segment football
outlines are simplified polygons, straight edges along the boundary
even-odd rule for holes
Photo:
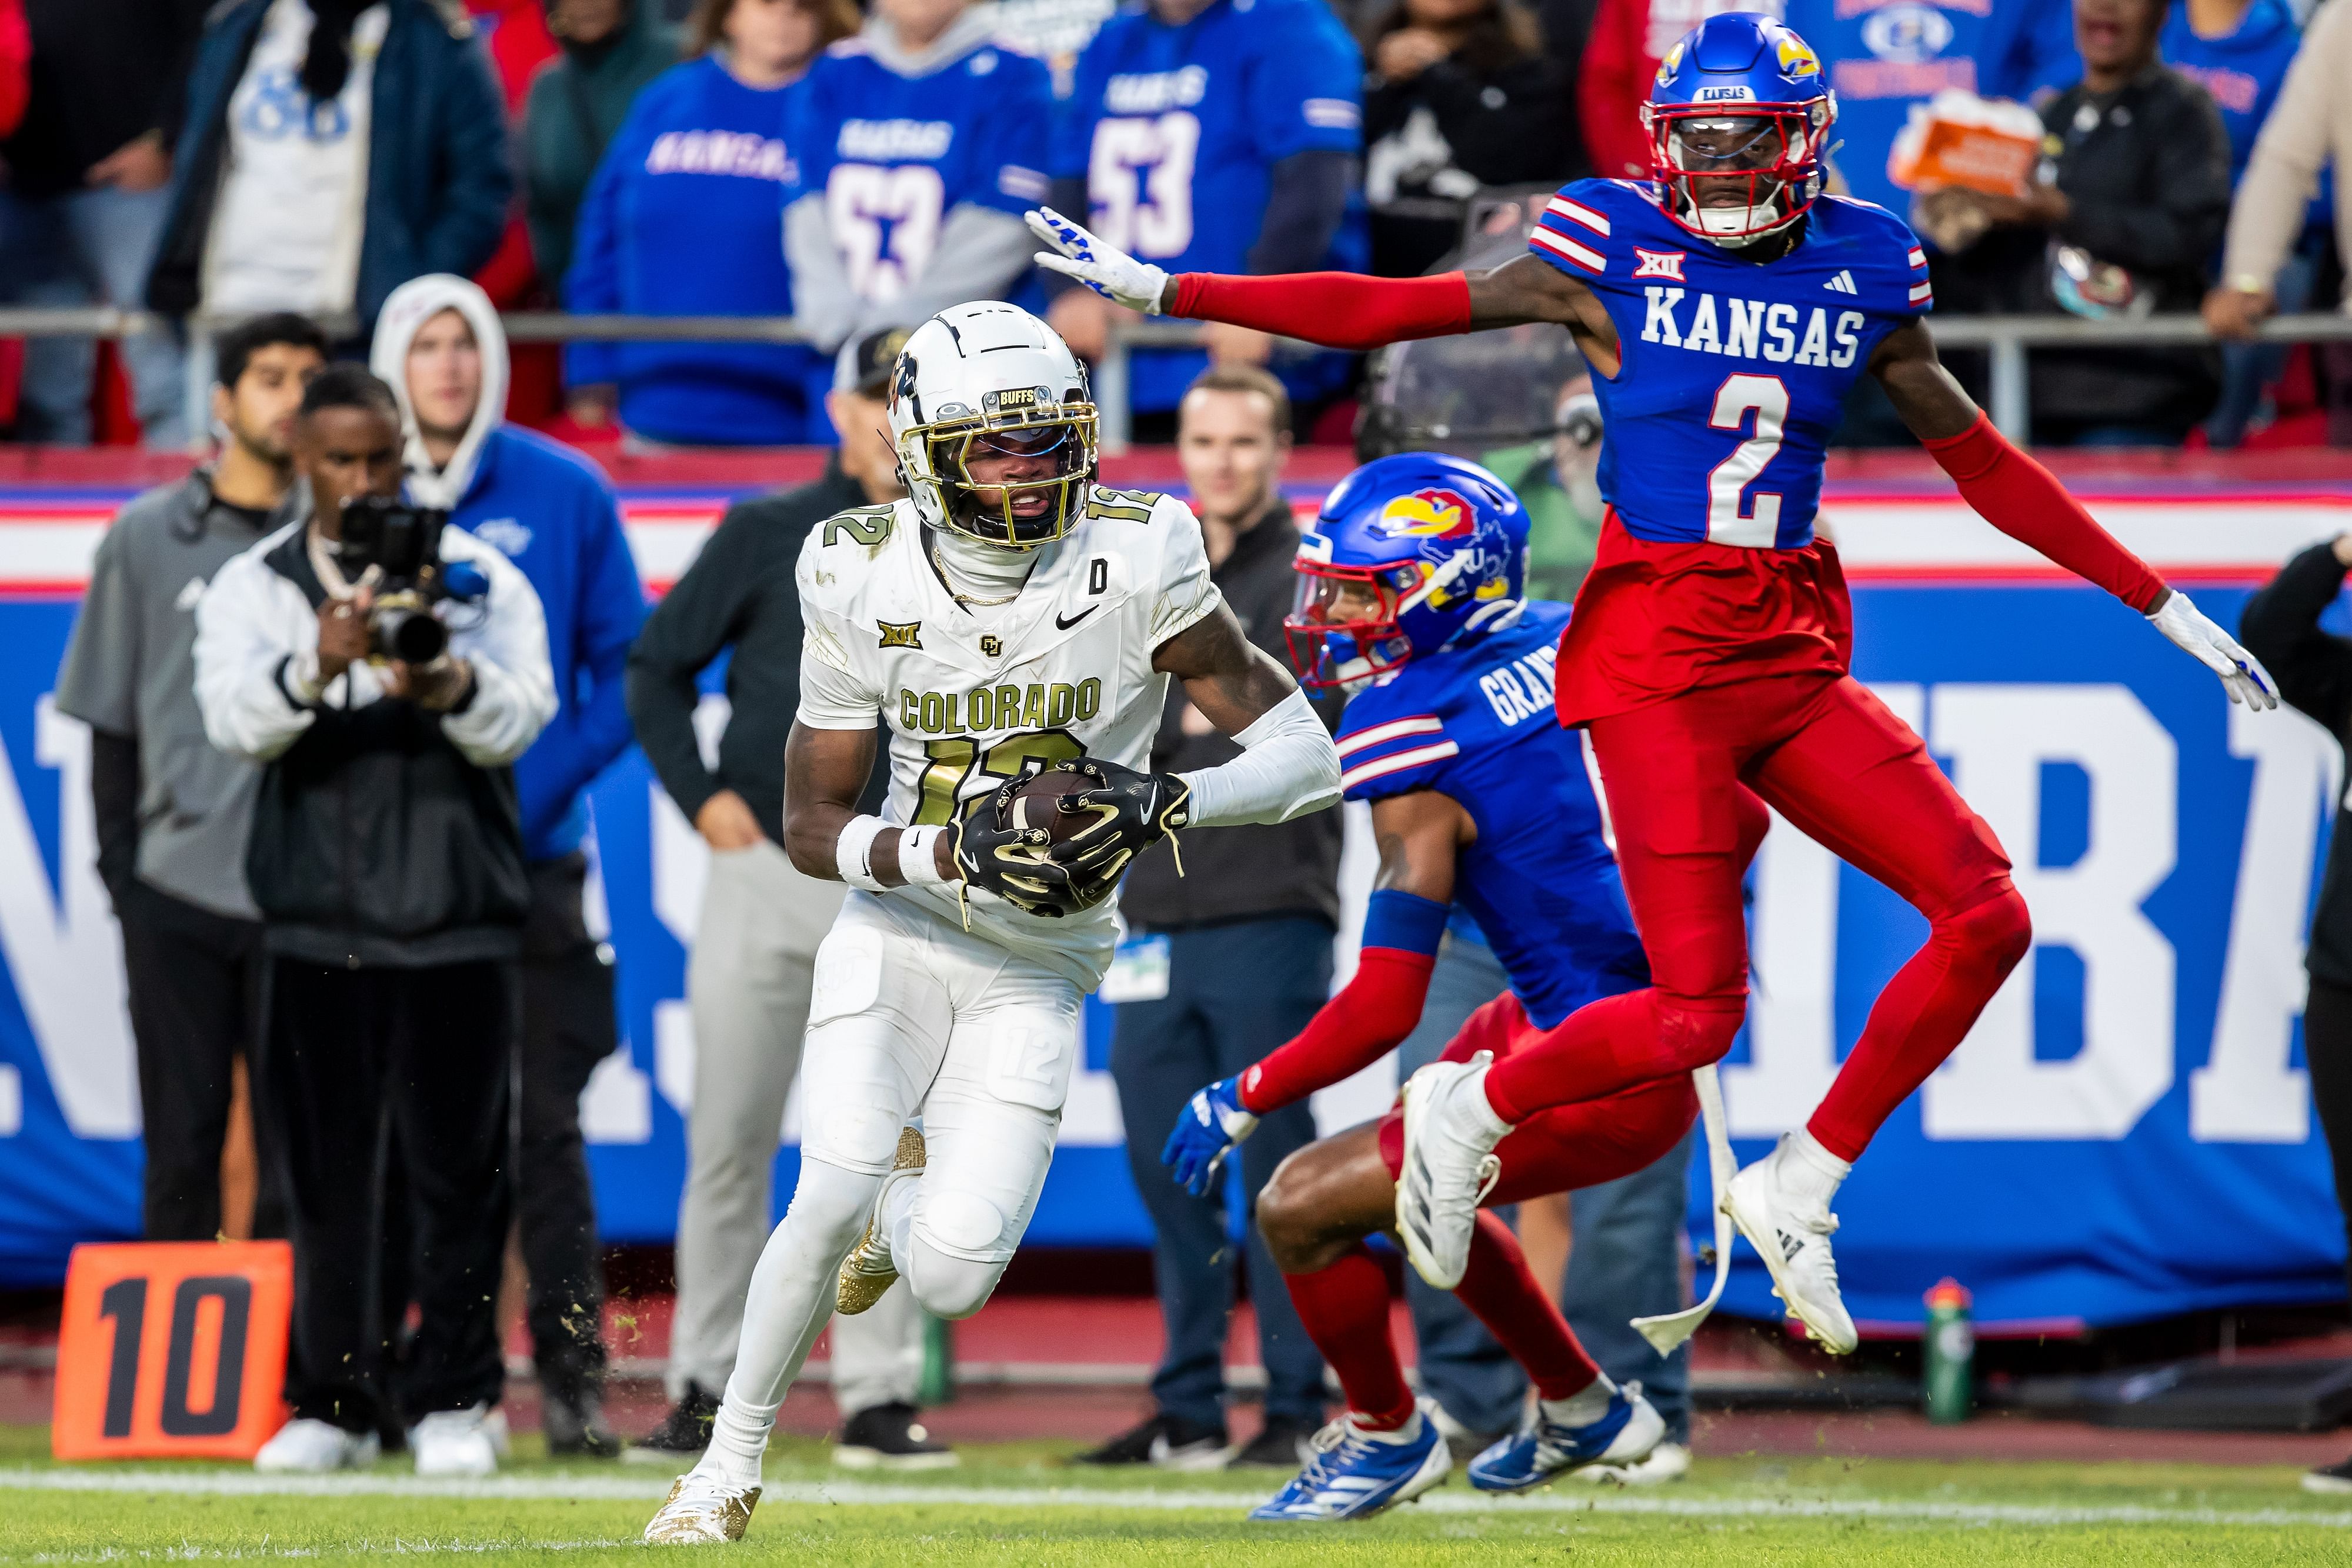
[[[1060,843],[1076,837],[1097,819],[1097,816],[1065,814],[1056,809],[1059,798],[1092,787],[1093,782],[1082,774],[1067,769],[1050,768],[1022,781],[1014,787],[1011,801],[1011,826],[1022,828],[1044,828],[1051,843]]]

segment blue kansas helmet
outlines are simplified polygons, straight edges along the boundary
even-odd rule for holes
[[[1796,221],[1819,195],[1836,105],[1817,56],[1799,35],[1778,20],[1755,13],[1729,12],[1710,17],[1675,44],[1663,58],[1641,113],[1650,142],[1654,175],[1664,190],[1666,215],[1679,225],[1718,244],[1749,244]]]
[[[1355,471],[1330,492],[1313,528],[1304,535],[1294,566],[1300,578],[1294,609],[1284,628],[1303,686],[1311,690],[1352,688],[1438,649],[1467,629],[1486,625],[1517,605],[1523,592],[1529,522],[1518,498],[1499,479],[1475,464],[1443,454],[1406,453],[1378,459]]]

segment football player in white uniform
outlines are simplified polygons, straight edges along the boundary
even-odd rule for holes
[[[945,310],[912,332],[897,364],[888,415],[909,498],[841,513],[810,533],[797,572],[806,628],[800,706],[787,748],[786,840],[795,865],[855,889],[817,955],[803,1079],[803,1162],[794,1196],[753,1273],[738,1359],[709,1448],[646,1530],[649,1542],[740,1540],[759,1494],[760,1465],[778,1405],[833,1310],[860,1310],[899,1279],[932,1313],[960,1320],[983,1305],[1023,1235],[1044,1181],[1081,1037],[1081,995],[1097,985],[1115,945],[1115,882],[1135,853],[1176,827],[1286,820],[1339,801],[1340,770],[1334,744],[1286,668],[1254,647],[1212,583],[1199,521],[1180,500],[1097,484],[1096,418],[1082,369],[1055,332],[1025,310],[987,301]],[[1244,753],[1223,765],[1175,777],[1145,773],[1171,676]],[[1011,787],[1061,764],[1081,773],[1060,809],[1092,824],[1061,842],[1018,820]],[[860,815],[855,804],[871,770],[877,710],[889,735],[892,782],[885,816]]]

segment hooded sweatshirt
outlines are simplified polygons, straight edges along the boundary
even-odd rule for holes
[[[2302,34],[2284,0],[2253,0],[2233,32],[2214,39],[2200,37],[2190,25],[2186,5],[2174,5],[2160,37],[2159,54],[2168,66],[2203,86],[2213,99],[2229,133],[2231,157],[2231,176],[2233,189],[2247,165],[2257,133],[2269,114],[2302,40]]]
[[[573,312],[790,316],[794,285],[779,242],[781,193],[792,174],[782,122],[786,88],[754,89],[735,79],[714,54],[672,68],[644,90],[604,153],[581,209],[564,300]],[[621,420],[639,435],[684,445],[776,445],[833,438],[810,387],[829,382],[830,360],[803,346],[758,343],[578,342],[566,352],[566,382],[572,386],[618,384]]]
[[[412,280],[388,298],[374,335],[370,365],[397,394],[407,435],[408,497],[417,504],[446,509],[452,522],[499,549],[522,571],[541,600],[559,710],[515,766],[526,859],[539,863],[579,849],[588,824],[582,792],[631,742],[625,688],[626,656],[646,612],[642,588],[621,524],[616,496],[603,473],[577,453],[504,419],[509,351],[496,310],[481,289],[466,279],[438,273]],[[449,309],[465,317],[482,353],[482,390],[472,421],[446,466],[434,467],[417,430],[404,371],[409,345],[426,321]]]
[[[602,154],[626,118],[636,97],[650,83],[677,63],[678,41],[674,30],[661,24],[656,0],[633,0],[627,20],[614,35],[591,47],[559,39],[562,56],[535,77],[524,107],[521,132],[526,213],[533,254],[541,278],[560,283],[570,269],[576,217]]]

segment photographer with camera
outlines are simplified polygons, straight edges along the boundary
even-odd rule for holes
[[[621,1446],[604,1416],[603,1276],[594,1205],[580,1121],[580,1098],[595,1067],[619,1046],[611,949],[591,933],[585,916],[587,786],[627,749],[632,734],[625,698],[626,659],[645,615],[645,599],[611,483],[580,454],[505,419],[509,350],[494,305],[475,283],[443,273],[405,282],[388,298],[374,331],[371,365],[402,401],[411,501],[447,509],[448,523],[494,545],[523,573],[541,600],[560,710],[514,768],[532,909],[523,927],[518,1195],[520,1237],[544,1433],[551,1453],[616,1457]]]
[[[403,428],[391,388],[355,365],[320,374],[303,396],[295,429],[295,463],[313,499],[310,522],[279,530],[222,568],[198,605],[194,689],[213,744],[265,764],[246,865],[268,959],[257,1092],[279,1136],[295,1253],[294,1319],[286,1388],[296,1416],[256,1458],[263,1470],[323,1471],[373,1461],[384,1416],[405,1420],[420,1475],[479,1475],[494,1470],[502,1426],[489,1418],[504,1381],[493,1308],[512,1208],[511,1155],[520,934],[530,900],[511,765],[556,711],[542,613],[528,580],[495,549],[401,500]],[[385,1347],[396,1331],[379,1306],[386,1172],[395,1159],[404,1176],[411,1246],[404,1265],[422,1319],[393,1383]]]

